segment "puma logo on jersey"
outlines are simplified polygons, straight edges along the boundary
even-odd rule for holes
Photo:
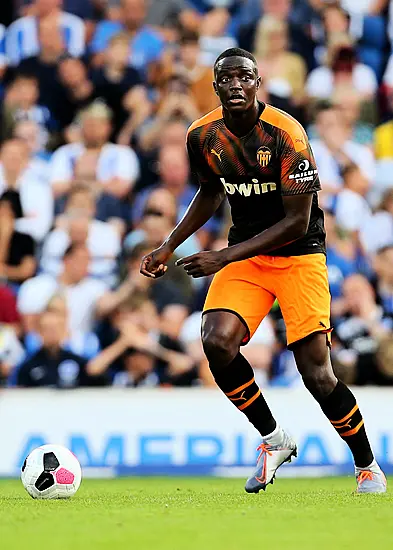
[[[224,151],[222,149],[219,154],[215,149],[213,149],[211,150],[211,154],[212,154],[218,157],[218,158],[221,163],[221,155],[222,155]]]
[[[257,195],[264,194],[270,191],[276,191],[277,187],[276,183],[272,182],[266,183],[259,183],[257,179],[252,179],[252,183],[232,184],[225,181],[225,178],[219,178],[224,187],[227,194],[234,195],[237,191],[241,196],[250,197],[253,193],[253,195]]]

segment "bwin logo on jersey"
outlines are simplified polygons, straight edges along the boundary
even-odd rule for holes
[[[276,183],[272,182],[266,183],[261,183],[256,179],[251,179],[252,183],[232,184],[225,181],[225,178],[219,178],[223,185],[227,194],[233,195],[237,192],[241,195],[247,197],[251,196],[251,194],[258,195],[266,193],[270,191],[275,191],[277,187]]]

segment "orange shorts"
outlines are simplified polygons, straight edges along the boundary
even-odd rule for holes
[[[246,344],[252,336],[265,316],[269,313],[277,297],[286,326],[288,346],[316,332],[321,332],[330,335],[330,296],[325,255],[321,253],[308,255],[285,257],[258,256],[250,259],[229,264],[215,275],[209,290],[204,308],[204,313],[213,310],[227,310],[238,316],[249,330],[243,344]]]

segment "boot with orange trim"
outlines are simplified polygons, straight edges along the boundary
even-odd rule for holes
[[[245,487],[246,492],[251,493],[257,493],[261,490],[265,490],[267,485],[273,482],[276,472],[280,466],[286,462],[291,462],[292,457],[297,457],[297,448],[295,443],[288,434],[286,434],[278,425],[273,433],[264,437],[262,444],[257,449],[260,453],[257,460],[257,467],[253,475],[247,481]]]
[[[387,489],[387,481],[385,476],[375,460],[374,460],[370,467],[364,469],[356,468],[355,471],[357,482],[357,493],[385,493]]]

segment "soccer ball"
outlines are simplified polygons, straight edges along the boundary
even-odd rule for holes
[[[73,453],[65,447],[58,445],[44,445],[32,451],[25,460],[21,472],[21,480],[27,492],[35,499],[64,499],[73,496],[79,488],[82,477],[81,467],[78,460]]]

